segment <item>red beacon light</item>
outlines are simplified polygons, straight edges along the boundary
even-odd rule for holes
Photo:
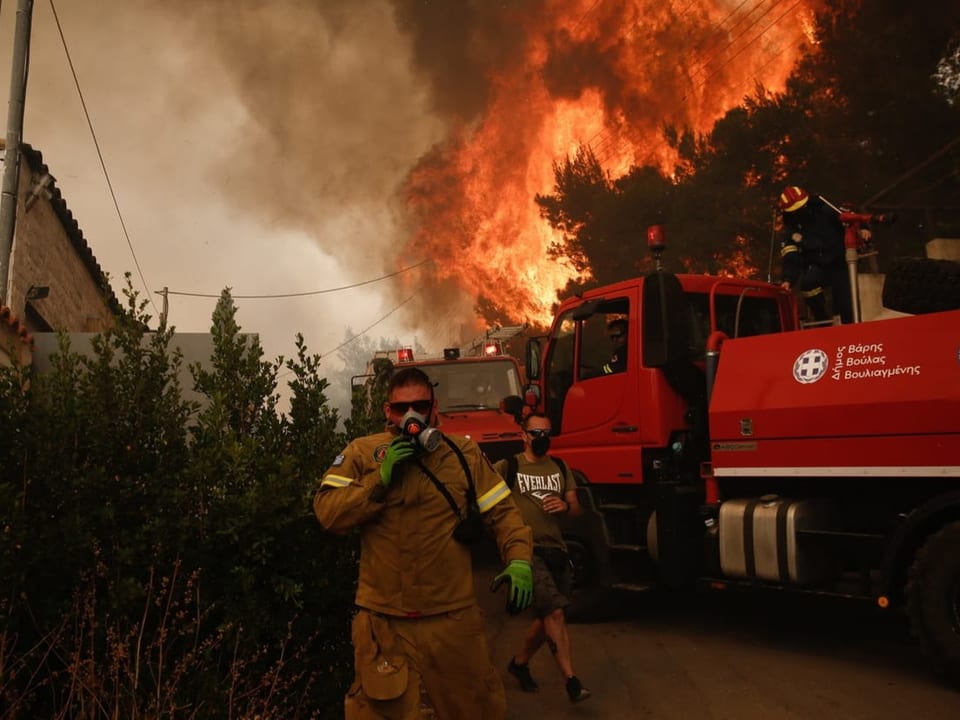
[[[414,358],[413,352],[412,348],[406,347],[408,348],[398,348],[397,353],[398,363],[406,363],[413,362]]]
[[[497,356],[501,354],[501,349],[499,343],[495,341],[489,341],[484,344],[483,351],[483,356]]]
[[[647,247],[654,257],[655,264],[657,269],[661,269],[662,265],[661,256],[666,248],[663,225],[654,225],[648,227],[646,235]]]

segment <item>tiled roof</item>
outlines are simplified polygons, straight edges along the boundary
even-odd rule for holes
[[[121,315],[123,310],[105,275],[83,235],[82,231],[64,199],[48,166],[44,163],[42,153],[26,143],[21,144],[22,156],[34,171],[41,175],[50,174],[52,181],[47,188],[50,193],[50,203],[77,253],[91,277],[101,290],[108,307],[115,315]]]
[[[34,343],[33,337],[29,332],[27,328],[13,312],[11,308],[5,305],[0,305],[0,326],[4,326],[9,327],[11,333],[18,336],[20,341],[28,345],[32,348]]]

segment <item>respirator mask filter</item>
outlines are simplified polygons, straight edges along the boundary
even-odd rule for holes
[[[418,446],[427,452],[433,452],[438,446],[441,439],[441,432],[436,428],[429,426],[427,418],[410,409],[406,413],[401,420],[400,427],[403,434],[415,440]]]

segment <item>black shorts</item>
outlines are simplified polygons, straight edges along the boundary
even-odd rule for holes
[[[556,610],[566,608],[570,603],[569,597],[572,585],[572,569],[565,553],[555,548],[534,548],[533,560],[534,597],[532,607],[534,614],[541,619]]]

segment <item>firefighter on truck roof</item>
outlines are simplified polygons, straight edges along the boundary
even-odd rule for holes
[[[495,536],[505,568],[495,579],[510,583],[510,608],[518,612],[532,602],[532,539],[508,488],[471,439],[444,435],[436,428],[437,406],[430,378],[419,368],[403,368],[390,379],[384,408],[387,430],[353,440],[325,473],[314,499],[314,512],[324,529],[342,533],[359,527],[361,550],[356,603],[359,609],[352,626],[356,675],[345,699],[345,718],[420,718],[420,680],[440,718],[502,719],[505,715],[505,693],[499,673],[492,664],[485,635],[483,616],[476,599],[469,542],[479,539],[485,525]]]
[[[850,282],[845,259],[844,228],[838,213],[821,198],[797,186],[788,186],[780,195],[779,204],[784,226],[784,233],[781,243],[782,273],[782,287],[788,290],[798,289],[815,320],[827,321],[833,314],[839,314],[843,323],[853,323],[853,313]],[[828,310],[825,290],[829,286],[833,313]]]

